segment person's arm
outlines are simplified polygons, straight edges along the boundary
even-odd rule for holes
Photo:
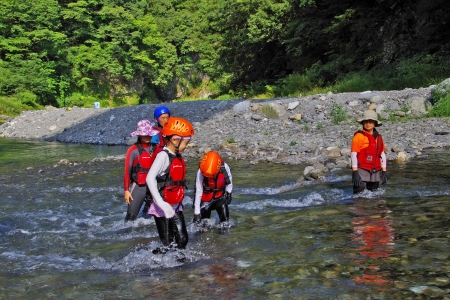
[[[233,187],[232,178],[231,172],[229,167],[225,162],[224,164],[225,169],[227,172],[229,177],[230,183],[231,184],[226,185],[226,192],[230,193],[231,195]]]
[[[386,172],[387,168],[387,159],[385,151],[384,150],[381,154],[381,165],[382,171]]]
[[[163,211],[166,218],[171,218],[175,215],[175,211],[169,203],[165,202],[158,191],[157,182],[156,178],[166,170],[170,162],[168,154],[163,151],[158,153],[147,175],[146,182],[152,196],[154,203]]]
[[[365,137],[361,132],[360,134],[359,132],[355,134],[352,139],[351,150],[351,165],[352,171],[356,171],[358,168],[358,162],[357,158],[358,154],[361,150],[362,146],[364,142]]]
[[[358,169],[358,164],[357,157],[358,153],[356,152],[351,152],[351,163],[352,171],[354,171]]]
[[[196,178],[196,183],[194,203],[194,214],[196,215],[200,215],[200,211],[201,197],[203,193],[203,182],[204,178],[200,170],[198,170]]]
[[[135,146],[131,146],[128,150],[126,156],[124,170],[124,198],[127,204],[131,204],[130,203],[133,199],[130,191],[131,175],[132,166],[134,158],[134,154]]]

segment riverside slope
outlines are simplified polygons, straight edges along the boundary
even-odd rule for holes
[[[194,126],[196,134],[185,153],[186,157],[199,158],[208,150],[217,150],[224,158],[247,160],[252,163],[269,162],[297,165],[311,166],[304,172],[319,175],[332,169],[349,167],[349,159],[351,139],[355,131],[362,127],[355,121],[367,108],[374,109],[384,119],[389,119],[389,115],[395,116],[393,121],[383,121],[383,126],[378,128],[386,143],[388,159],[402,161],[421,156],[424,149],[450,147],[450,127],[447,118],[403,118],[409,115],[421,116],[426,113],[425,105],[429,101],[432,88],[408,89],[397,91],[369,91],[361,93],[322,94],[303,97],[256,100],[246,99],[222,101],[210,100],[166,103],[173,115],[187,118]],[[50,107],[45,110],[27,111],[0,126],[0,137],[28,139],[69,143],[105,144],[110,145],[130,144],[136,140],[129,135],[135,130],[137,122],[142,119],[153,120],[153,110],[159,105],[150,104],[128,107],[110,108],[82,108],[58,109]],[[333,107],[344,111],[348,118],[338,124],[333,124]],[[271,106],[278,116],[272,119],[265,116],[262,107]]]

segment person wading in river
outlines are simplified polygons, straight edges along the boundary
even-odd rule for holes
[[[140,120],[137,125],[137,130],[131,133],[131,136],[138,136],[137,142],[128,149],[125,160],[124,175],[124,197],[125,201],[128,205],[125,221],[131,221],[135,220],[146,197],[150,196],[146,183],[147,174],[150,168],[152,151],[153,150],[150,145],[151,137],[158,134],[160,132],[154,128],[149,120]]]
[[[375,128],[381,126],[382,122],[378,120],[378,117],[376,112],[372,110],[366,110],[363,115],[364,116],[356,121],[362,125],[362,130],[358,130],[354,135],[352,140],[351,153],[352,178],[353,188],[353,195],[361,192],[366,188],[371,191],[378,188],[380,181],[382,185],[387,183],[387,178],[386,168],[387,162],[385,150],[386,150],[382,137]]]
[[[194,133],[194,128],[187,120],[177,117],[171,117],[162,129],[162,135],[168,141],[163,150],[157,154],[148,174],[146,180],[148,186],[152,196],[152,201],[150,205],[149,214],[153,214],[160,239],[165,247],[153,250],[154,253],[165,253],[169,247],[174,246],[181,249],[185,248],[188,242],[188,236],[183,211],[183,207],[182,203],[184,196],[184,191],[187,184],[185,179],[186,173],[186,166],[182,154]]]
[[[150,142],[152,149],[153,153],[157,154],[166,144],[167,141],[163,138],[162,133],[162,129],[167,122],[171,114],[170,109],[165,106],[158,106],[154,111],[154,119],[155,123],[154,124],[153,129],[158,131],[158,134],[153,135]],[[151,201],[151,197],[147,197],[143,203],[144,207],[142,211],[145,215],[148,213]]]
[[[218,153],[214,151],[210,151],[203,156],[199,163],[199,167],[196,178],[196,182],[194,206],[194,216],[193,223],[200,224],[201,220],[204,219],[210,218],[212,210],[216,210],[219,216],[219,221],[222,226],[228,226],[229,216],[229,211],[228,206],[231,202],[232,198],[232,178],[229,166],[225,163]]]

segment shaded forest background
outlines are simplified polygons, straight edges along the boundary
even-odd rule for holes
[[[225,99],[241,97],[244,93],[249,97],[289,96],[330,90],[334,92],[412,88],[429,85],[450,76],[450,7],[445,0],[369,0],[363,1],[303,0],[64,0],[0,0],[0,113],[15,114],[24,109],[34,109],[47,105],[59,107],[76,106],[92,107],[97,100],[105,107],[169,101],[177,99]]]

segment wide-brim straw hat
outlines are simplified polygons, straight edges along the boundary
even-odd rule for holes
[[[363,112],[363,117],[358,119],[357,120],[358,123],[362,124],[363,121],[368,120],[372,120],[376,122],[375,124],[375,128],[376,127],[382,126],[382,122],[378,120],[378,114],[373,110],[367,110]]]
[[[153,129],[152,123],[148,120],[142,120],[138,122],[137,126],[137,130],[131,133],[131,136],[153,136],[158,134],[159,132],[160,131],[154,128]]]

